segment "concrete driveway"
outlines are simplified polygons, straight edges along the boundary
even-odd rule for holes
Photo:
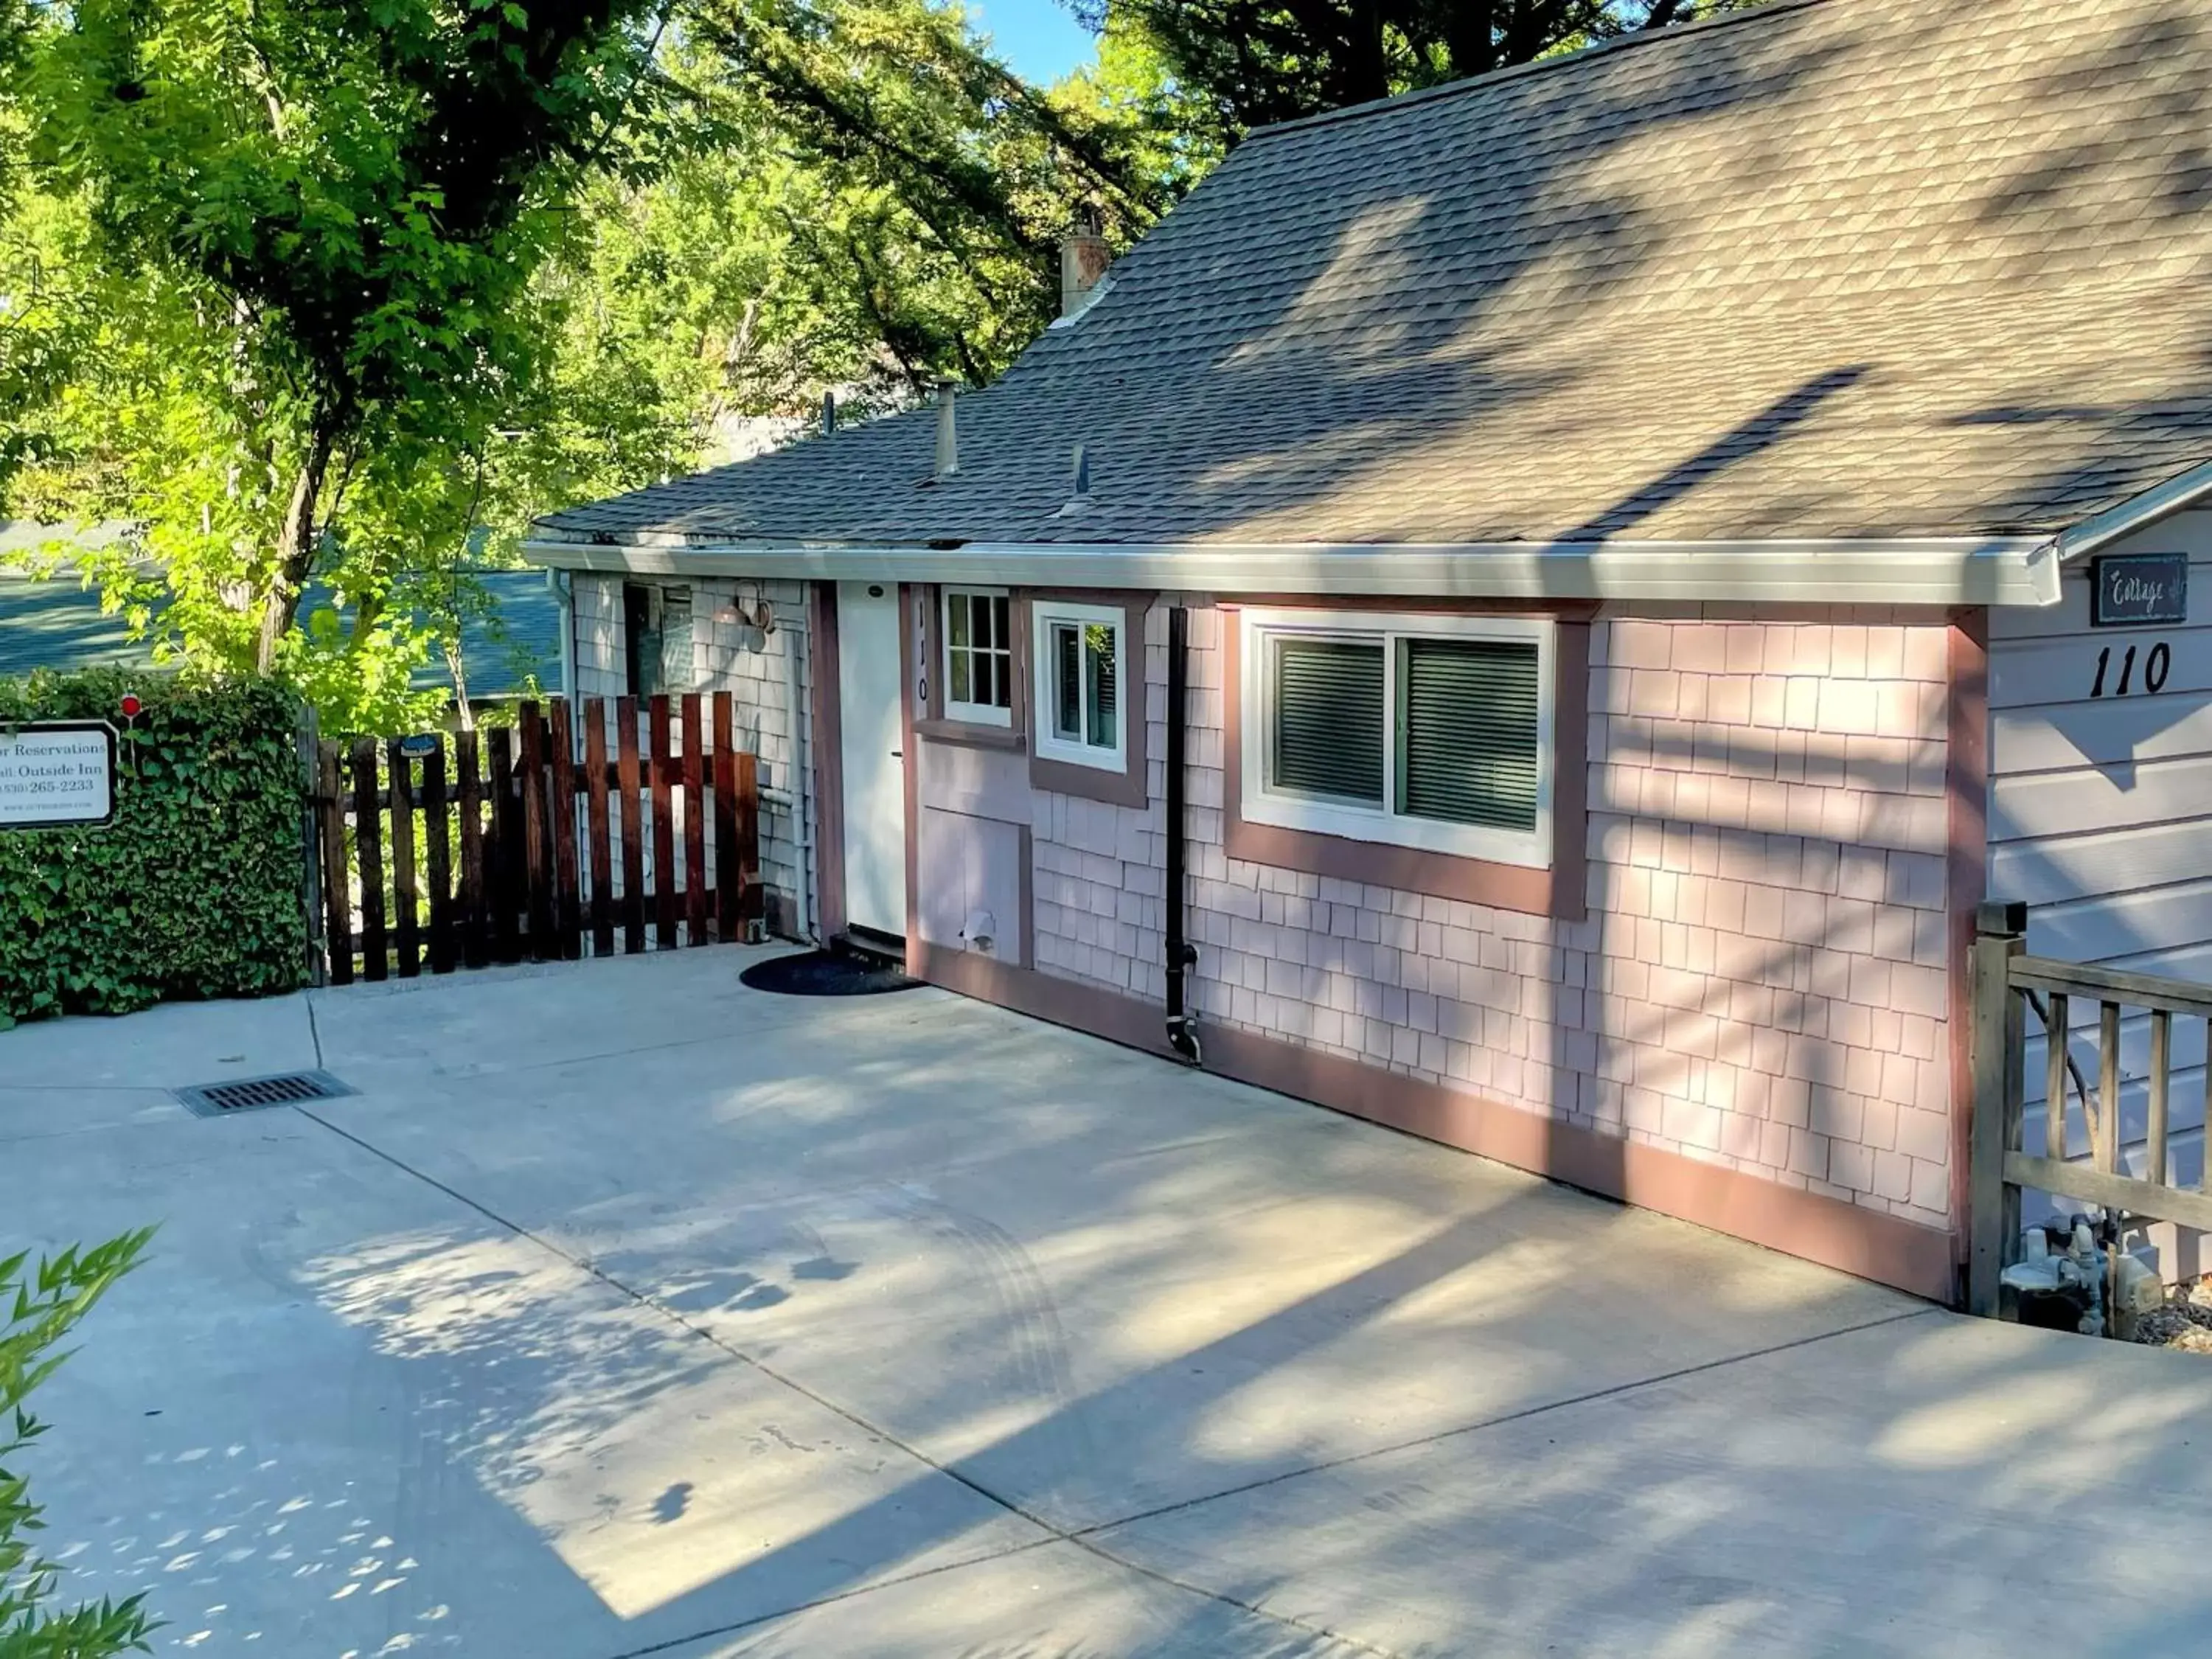
[[[1873,1286],[1298,1104],[927,990],[840,1002],[774,999],[738,986],[747,951],[715,950],[24,1028],[0,1036],[0,1254],[161,1223],[152,1260],[100,1309],[41,1404],[56,1429],[26,1462],[75,1595],[150,1591],[163,1651],[313,1659],[430,1651],[532,1659],[786,1655],[2196,1654],[2203,1650],[2212,1507],[2212,1369],[2203,1359],[1967,1322]],[[319,1064],[361,1091],[329,1103],[205,1121],[168,1102],[167,1087]]]

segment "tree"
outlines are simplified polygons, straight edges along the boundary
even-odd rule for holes
[[[46,1431],[24,1409],[24,1400],[66,1357],[53,1351],[115,1282],[137,1261],[152,1234],[142,1231],[117,1237],[89,1250],[66,1249],[27,1273],[25,1254],[0,1260],[0,1460],[12,1460]],[[148,1638],[157,1626],[141,1611],[142,1595],[54,1611],[48,1607],[60,1570],[33,1551],[27,1535],[41,1528],[41,1508],[29,1499],[27,1480],[0,1462],[0,1659],[99,1659],[131,1651],[149,1651]]]
[[[439,508],[467,501],[523,391],[541,374],[553,325],[531,292],[535,274],[574,227],[568,210],[580,183],[629,143],[628,131],[653,100],[653,43],[664,15],[640,0],[471,0],[463,7],[416,0],[80,0],[32,28],[27,74],[30,167],[42,192],[80,214],[87,264],[78,279],[103,301],[97,371],[76,384],[75,480],[146,526],[186,629],[228,659],[276,669],[303,588],[327,552],[355,613],[356,644],[383,614],[399,544],[421,545]]]
[[[988,383],[1051,320],[1058,294],[1058,242],[1079,210],[1096,211],[1115,241],[1133,240],[1188,183],[1146,109],[1085,77],[1044,89],[1028,85],[982,47],[958,8],[919,0],[702,0],[689,18],[689,50],[672,70],[711,141],[620,215],[661,296],[700,307],[684,337],[698,338],[714,414],[798,414],[817,404],[821,390],[837,386],[878,407],[908,402],[945,378]],[[699,214],[691,201],[720,203],[720,214]],[[702,228],[719,239],[710,248],[695,241]]]
[[[386,0],[368,8],[294,0],[92,0],[31,30],[17,97],[0,85],[0,123],[23,134],[28,187],[11,223],[0,201],[0,295],[26,286],[11,270],[45,270],[40,396],[0,400],[0,447],[22,457],[9,505],[33,517],[127,520],[139,533],[91,565],[109,600],[187,663],[276,671],[308,695],[330,732],[395,731],[436,713],[410,677],[441,650],[458,682],[459,622],[483,608],[470,568],[511,558],[531,516],[684,471],[733,439],[788,430],[834,388],[861,413],[910,401],[940,378],[991,379],[1052,316],[1059,236],[1079,208],[1100,210],[1116,239],[1137,235],[1203,166],[1203,155],[1160,131],[1157,101],[1105,73],[1031,88],[981,50],[956,9],[923,0],[687,0],[678,28],[639,0],[549,7]]]
[[[1204,111],[1206,128],[1218,142],[1229,142],[1255,126],[1303,117],[1544,57],[1548,53],[1731,9],[1743,0],[1077,0],[1077,11],[1095,27],[1122,28],[1150,37],[1189,105]]]

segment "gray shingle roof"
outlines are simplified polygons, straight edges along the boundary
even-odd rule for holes
[[[1787,0],[1762,10],[1255,135],[1115,270],[1113,288],[1077,325],[1049,331],[993,389],[960,399],[960,474],[931,485],[932,416],[923,410],[552,517],[546,528],[584,538],[674,533],[714,542],[1405,542],[1944,534],[2057,529],[2212,456],[2212,314],[2202,300],[2212,253],[2212,11],[2177,0],[2021,0],[2003,7],[1944,0]],[[1072,445],[1090,448],[1095,502],[1064,517]]]

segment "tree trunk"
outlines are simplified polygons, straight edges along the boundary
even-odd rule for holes
[[[465,659],[458,638],[443,642],[441,647],[453,684],[459,729],[463,732],[473,732],[476,727],[467,687]]]
[[[311,572],[319,536],[317,511],[336,441],[333,422],[324,416],[313,422],[278,534],[276,547],[277,569],[263,597],[261,622],[256,650],[256,669],[265,674],[272,669],[278,643],[292,624],[301,590]]]

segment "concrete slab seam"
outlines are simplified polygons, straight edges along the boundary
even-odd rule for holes
[[[581,1271],[732,1358],[807,1399],[935,1472],[1048,1534],[1037,1543],[1065,1542],[1129,1571],[1310,1635],[1318,1635],[1390,1659],[1399,1656],[1346,1634],[1262,1608],[1117,1556],[1097,1543],[1058,1526],[960,1471],[945,1464],[850,1409],[738,1348],[604,1271],[374,1144],[302,1107],[293,1108],[299,1115]],[[1019,1546],[949,1565],[972,1565],[1036,1546]],[[733,1630],[805,1610],[803,1604],[728,1627]],[[683,1637],[683,1643],[707,1639],[726,1632],[720,1627]],[[907,1580],[895,1579],[849,1592],[855,1595]],[[665,1650],[672,1644],[665,1643],[638,1653]]]
[[[1946,1310],[1931,1307],[1884,1316],[1703,1362],[1395,1443],[1267,1476],[1252,1481],[1081,1528],[1068,1536],[1073,1541],[1318,1474],[1359,1464],[1390,1455],[1516,1423],[1534,1418],[1889,1325],[1925,1318]]]
[[[963,1571],[1066,1541],[1057,1536],[1048,1536],[966,1559],[925,1568],[730,1623],[687,1633],[605,1656],[605,1659],[643,1659],[732,1635],[779,1620],[955,1571]]]

